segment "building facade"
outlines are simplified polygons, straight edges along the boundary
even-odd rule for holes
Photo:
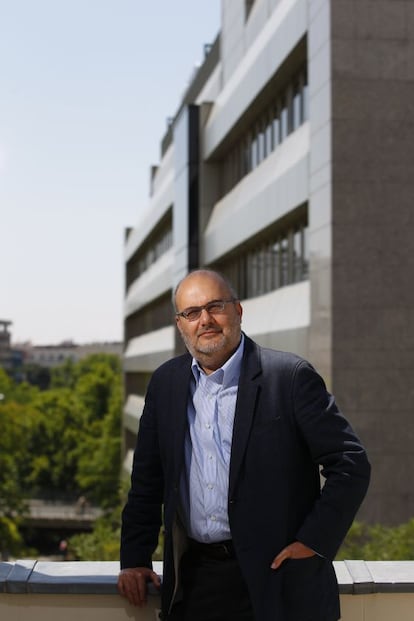
[[[414,332],[414,254],[410,251],[413,227],[414,99],[414,3],[407,0],[222,0],[220,33],[192,81],[162,141],[160,163],[152,168],[150,200],[136,226],[127,231],[125,246],[125,378],[124,443],[127,466],[130,462],[149,376],[159,364],[183,350],[173,324],[172,290],[188,271],[201,266],[217,269],[229,276],[238,291],[244,308],[243,330],[261,344],[305,355],[318,369],[367,446],[373,466],[372,486],[359,516],[369,521],[396,524],[414,516],[414,491],[408,474],[414,469],[414,394],[412,387]]]
[[[68,361],[75,363],[88,356],[94,354],[109,354],[121,357],[123,348],[121,342],[100,342],[84,344],[78,344],[71,341],[65,341],[61,343],[53,345],[36,345],[26,344],[26,362],[48,368],[53,368],[61,365]]]

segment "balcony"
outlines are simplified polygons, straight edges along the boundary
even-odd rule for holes
[[[119,564],[115,562],[53,562],[26,560],[13,562],[0,562],[0,619],[10,621],[20,621],[24,618],[34,621],[88,621],[92,618],[101,621],[154,621],[158,618],[159,596],[151,592],[146,608],[133,608],[117,594],[116,585]],[[335,564],[341,595],[342,621],[411,621],[414,617],[414,561],[386,562],[342,561]],[[155,571],[162,574],[162,563],[155,563]]]

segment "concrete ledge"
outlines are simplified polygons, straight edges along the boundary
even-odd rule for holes
[[[119,568],[119,562],[52,562],[29,560],[20,560],[13,562],[0,562],[0,592],[13,594],[71,594],[112,595],[117,593],[116,585]],[[362,595],[376,593],[414,593],[414,561],[360,561],[348,560],[334,562],[339,585],[340,593],[344,595]],[[155,562],[153,570],[162,575],[162,562]],[[154,589],[154,595],[158,593]]]
[[[117,594],[117,579],[120,568],[119,562],[79,562],[75,561],[61,562],[26,560],[20,560],[13,562],[0,562],[0,592],[14,594],[71,594],[110,595]],[[162,575],[162,563],[155,561],[153,570]],[[158,594],[157,590],[153,589],[153,595]]]

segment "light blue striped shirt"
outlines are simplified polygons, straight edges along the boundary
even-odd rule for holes
[[[244,346],[243,334],[239,347],[230,359],[220,368],[210,375],[206,375],[194,358],[192,364],[193,380],[190,385],[190,392],[187,413],[189,429],[185,441],[185,469],[181,486],[181,505],[185,525],[189,536],[199,541],[207,543],[231,538],[227,512],[229,468],[235,408]]]

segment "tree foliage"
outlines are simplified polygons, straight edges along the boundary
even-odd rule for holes
[[[116,506],[119,501],[120,441],[122,395],[121,368],[117,356],[100,354],[90,356],[77,363],[67,362],[61,367],[51,370],[50,389],[42,389],[26,382],[16,383],[0,368],[0,547],[12,551],[22,542],[18,532],[19,516],[24,516],[25,506],[22,499],[41,497],[51,499],[66,497],[75,498],[83,494],[90,501],[106,508]]]
[[[414,559],[414,518],[407,522],[393,527],[379,524],[373,525],[369,525],[356,521],[352,526],[337,556],[337,560],[352,559],[389,561]]]

